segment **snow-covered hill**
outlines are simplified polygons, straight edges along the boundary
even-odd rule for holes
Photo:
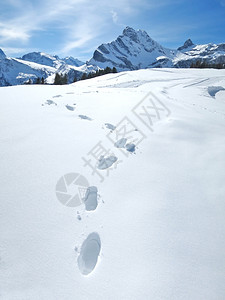
[[[155,67],[182,67],[189,68],[194,61],[203,60],[208,63],[225,63],[225,44],[221,44],[217,45],[213,44],[199,45],[194,45],[192,41],[189,39],[185,42],[183,46],[175,50],[165,48],[156,42],[143,30],[135,30],[129,27],[126,27],[121,35],[113,42],[99,46],[89,63],[95,65],[105,68],[106,66],[115,67],[120,71],[127,70],[132,70]]]
[[[125,300],[149,299],[160,300],[224,300],[225,290],[225,261],[224,257],[225,241],[225,187],[224,183],[225,147],[225,70],[163,69],[150,69],[107,75],[65,86],[31,85],[0,88],[0,142],[1,146],[0,165],[0,292],[2,300],[30,299],[35,300],[86,300],[90,299]]]

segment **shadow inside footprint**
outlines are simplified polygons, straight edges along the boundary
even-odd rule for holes
[[[61,95],[56,95],[51,98],[58,98],[63,96]]]
[[[89,117],[85,115],[78,115],[78,117],[82,119],[91,121],[92,119]]]
[[[117,127],[109,123],[105,123],[106,128],[107,128],[113,131],[113,130],[117,129],[115,128]]]
[[[83,243],[81,247],[80,254],[77,261],[80,272],[84,275],[87,275],[91,273],[94,269],[97,263],[99,254],[101,249],[101,241],[99,236],[98,233],[94,232],[90,234],[89,235]]]
[[[45,104],[50,105],[55,105],[56,107],[57,103],[56,103],[52,100],[46,100]]]
[[[76,110],[75,109],[75,107],[73,107],[67,104],[67,105],[64,106],[69,110],[72,111]]]
[[[98,161],[97,168],[101,170],[107,169],[108,168],[112,166],[118,159],[116,156],[112,155],[106,157],[102,156],[100,157]]]
[[[97,199],[98,196],[97,191],[98,193],[97,187],[93,186],[89,187],[88,188],[85,195],[84,202],[86,211],[92,211],[96,209],[98,204],[98,200]]]
[[[134,153],[136,149],[136,148],[135,144],[131,143],[127,144],[126,145],[126,150],[129,152]]]
[[[121,139],[117,141],[114,145],[116,148],[124,148],[127,142],[127,139],[125,138],[121,138]]]

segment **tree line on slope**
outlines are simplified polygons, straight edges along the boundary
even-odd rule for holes
[[[81,76],[80,80],[84,80],[93,78],[99,76],[100,76],[111,73],[117,73],[117,71],[115,67],[112,68],[112,69],[109,67],[104,68],[106,69],[97,70],[96,72],[90,73],[83,73],[82,78]],[[62,74],[56,73],[55,75],[54,84],[56,85],[60,85],[67,84],[68,82],[67,74]],[[75,75],[73,82],[77,82],[78,80],[76,76]]]
[[[42,76],[42,78],[38,77],[34,83],[31,79],[30,79],[23,84],[45,84],[45,80]]]
[[[104,68],[106,69],[102,69],[95,71],[97,72],[84,73],[80,79],[80,80],[84,80],[93,78],[107,74],[112,73],[117,73],[117,69],[115,67],[111,68],[109,67]],[[65,75],[57,73],[56,72],[54,83],[56,85],[61,85],[66,84],[68,83],[68,79],[66,73]],[[75,75],[73,82],[77,82],[78,80],[76,76]]]
[[[201,60],[197,60],[197,61],[192,63],[190,67],[191,68],[198,68],[202,69],[207,68],[219,69],[223,69],[225,68],[225,64],[223,63],[207,63],[204,59],[203,61]]]
[[[84,80],[100,76],[111,73],[117,73],[117,69],[115,67],[111,68],[109,67],[104,68],[106,69],[102,69],[95,71],[97,72],[89,73],[83,73],[82,77],[79,79],[75,76],[73,82],[77,82],[78,80]],[[52,84],[57,85],[63,85],[68,84],[68,75],[66,74],[55,73],[54,83]],[[23,84],[44,84],[46,83],[44,78],[42,77],[43,78],[38,77],[35,82],[30,79]]]

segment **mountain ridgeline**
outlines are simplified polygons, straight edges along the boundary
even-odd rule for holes
[[[46,83],[53,84],[56,73],[62,76],[66,74],[68,83],[74,82],[74,77],[78,80],[85,77],[90,79],[95,75],[101,74],[101,70],[108,68],[114,68],[119,72],[123,71],[134,70],[149,68],[179,68],[202,67],[213,67],[224,68],[225,64],[225,44],[215,44],[195,45],[189,38],[182,46],[177,49],[169,49],[162,46],[151,38],[144,30],[135,30],[130,27],[126,27],[118,38],[110,43],[100,45],[94,52],[93,57],[85,63],[72,57],[60,58],[56,55],[53,56],[42,52],[34,52],[26,54],[20,58],[11,58],[6,56],[4,52],[0,49],[0,86],[15,85],[27,83],[27,82],[36,83],[39,78],[43,78]]]

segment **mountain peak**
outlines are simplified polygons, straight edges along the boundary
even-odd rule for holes
[[[6,56],[4,52],[0,49],[0,59],[4,59]]]
[[[130,37],[131,36],[137,32],[132,28],[128,26],[123,30],[123,35]]]
[[[190,38],[186,40],[183,46],[179,47],[178,50],[183,50],[188,48],[194,45],[191,39]]]
[[[125,36],[136,42],[138,41],[138,31],[137,31],[132,28],[128,26],[123,30],[123,36]]]
[[[149,36],[146,31],[142,30],[135,30],[131,27],[127,26],[123,31],[122,35],[112,42],[107,44],[103,44],[96,49],[91,60],[87,64],[96,65],[104,69],[107,66],[112,67],[116,67],[119,71],[124,70],[134,70],[142,68],[146,68],[158,64],[157,57],[165,57],[169,56],[168,60],[163,59],[163,64],[171,65],[170,60],[174,55],[169,49],[164,48],[152,39]],[[151,64],[156,63],[153,65]]]

